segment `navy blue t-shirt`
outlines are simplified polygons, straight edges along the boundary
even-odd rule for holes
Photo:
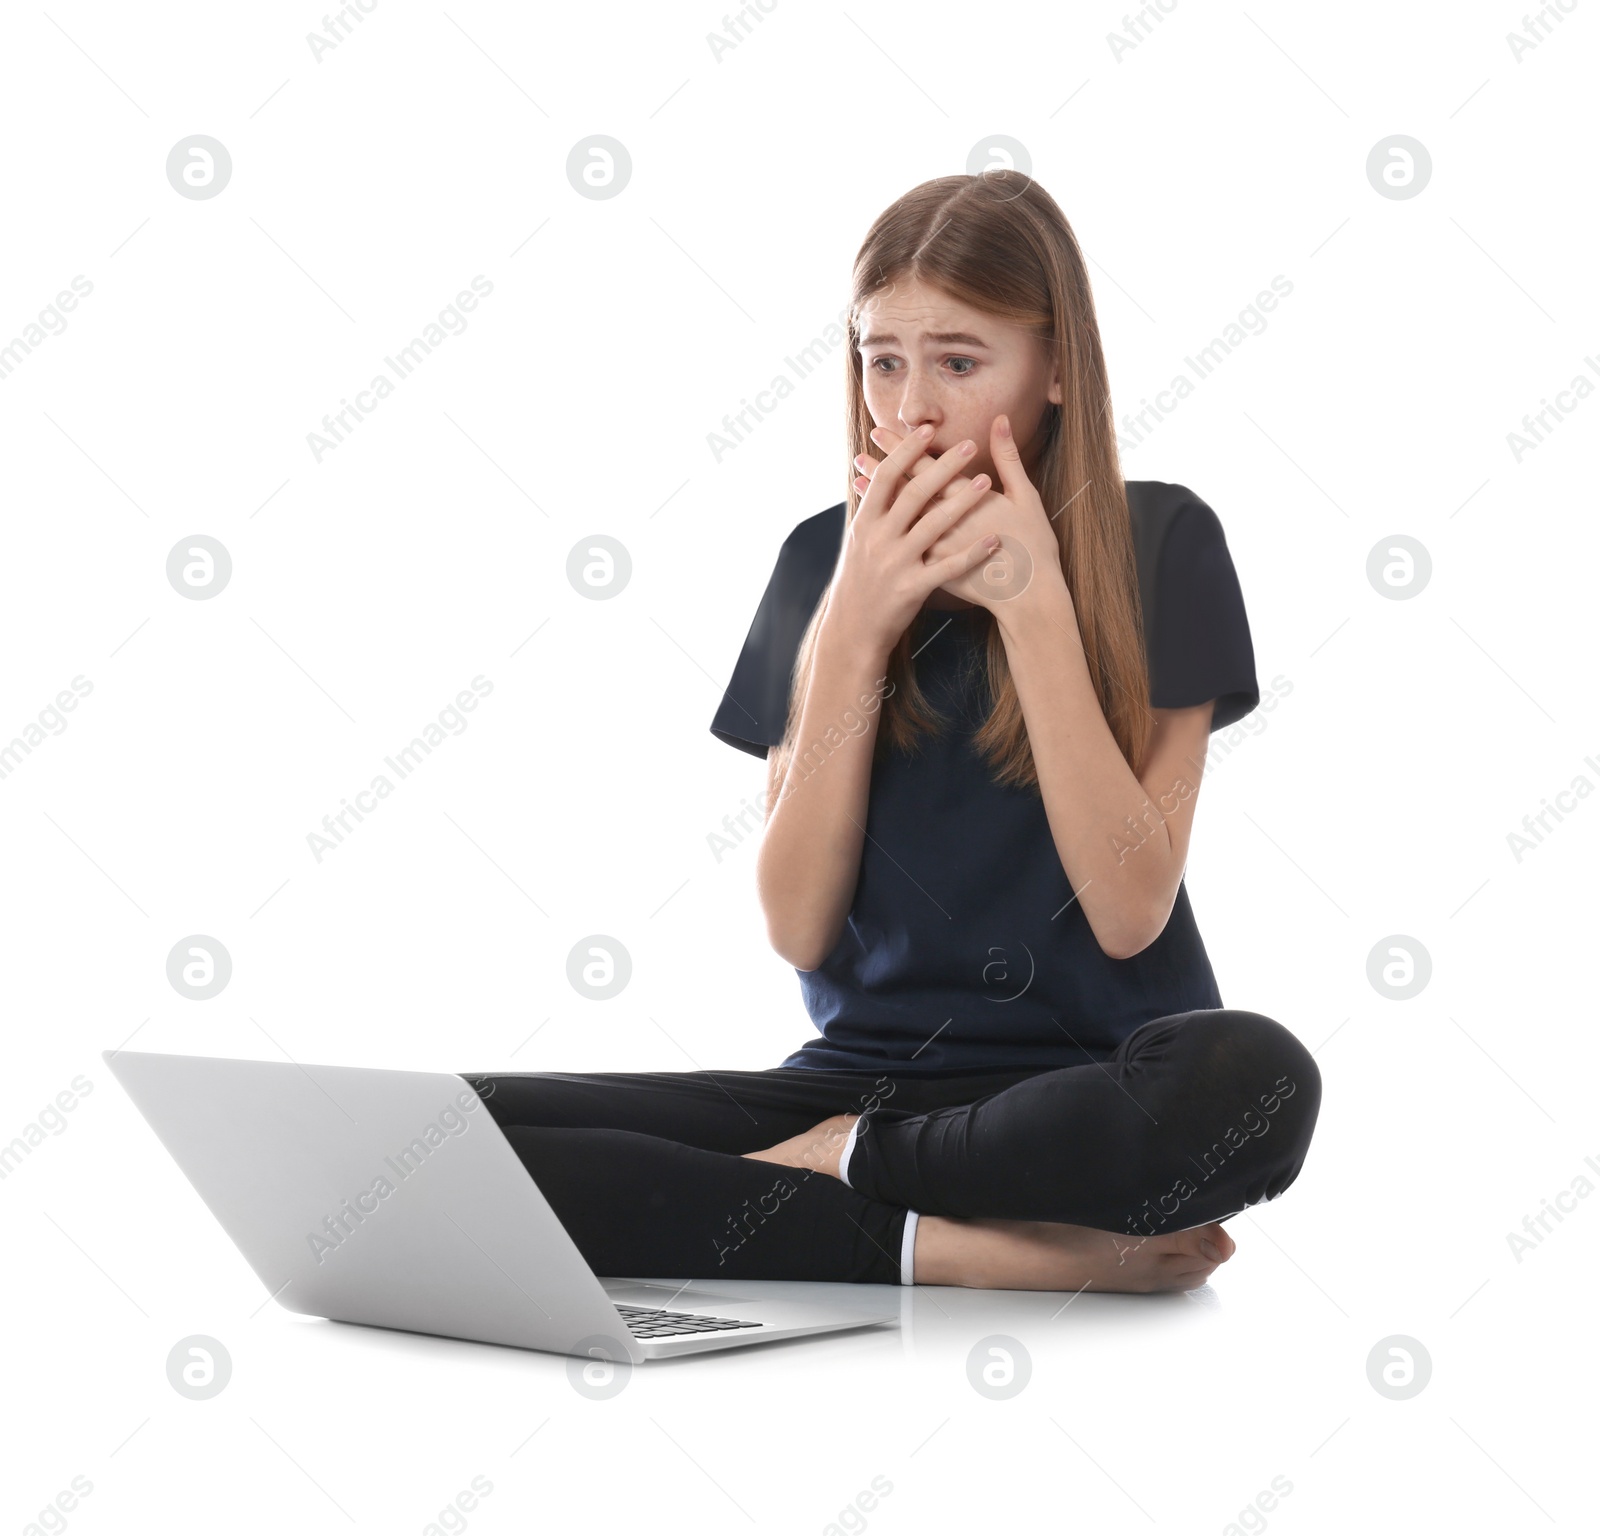
[[[860,873],[851,910],[832,953],[813,971],[798,971],[805,1006],[820,1036],[797,1049],[781,1065],[922,1075],[1075,1065],[1107,1058],[1140,1024],[1168,1014],[1223,1006],[1183,882],[1162,935],[1138,954],[1119,961],[1101,951],[1062,866],[1039,791],[999,785],[971,741],[990,705],[982,651],[992,615],[978,608],[921,610],[910,631],[918,679],[948,724],[909,755],[885,745],[872,770]],[[1179,708],[1215,700],[1212,731],[1234,724],[1259,704],[1252,643],[1237,577],[1217,514],[1185,487],[1159,482],[1127,481],[1154,707]],[[721,740],[763,758],[783,737],[790,679],[801,636],[833,575],[844,533],[844,502],[803,521],[787,537],[710,730]]]

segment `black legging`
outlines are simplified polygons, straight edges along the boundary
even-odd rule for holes
[[[901,1242],[908,1210],[926,1215],[1047,1220],[1103,1229],[1137,1239],[1217,1221],[1282,1193],[1298,1175],[1314,1129],[1321,1094],[1320,1073],[1308,1050],[1285,1027],[1258,1013],[1220,1008],[1172,1015],[1143,1024],[1102,1064],[931,1077],[781,1067],[754,1071],[603,1073],[461,1073],[481,1097],[591,1267],[600,1275],[662,1278],[793,1279],[899,1284]],[[783,1141],[840,1112],[863,1115],[843,1182],[828,1175],[739,1156]]]

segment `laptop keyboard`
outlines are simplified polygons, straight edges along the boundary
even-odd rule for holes
[[[760,1323],[720,1317],[613,1303],[626,1323],[633,1337],[642,1339],[764,1326]]]

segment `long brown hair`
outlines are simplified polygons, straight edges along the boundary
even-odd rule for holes
[[[938,287],[961,302],[1032,331],[1055,356],[1062,384],[1063,405],[1047,404],[1029,474],[1051,518],[1093,685],[1119,749],[1136,774],[1148,748],[1153,723],[1147,707],[1149,685],[1132,529],[1114,433],[1108,381],[1086,268],[1074,235],[1059,206],[1037,182],[1017,171],[933,178],[889,205],[871,227],[854,262],[846,363],[846,519],[854,519],[860,500],[853,486],[855,456],[877,452],[868,435],[875,424],[865,404],[860,347],[861,310],[872,297],[895,283],[912,279]],[[992,710],[973,740],[1002,784],[1037,787],[1037,774],[1003,641],[992,618],[987,622],[986,663]],[[876,748],[909,750],[942,719],[916,682],[909,627],[890,653]],[[793,757],[801,703],[809,684],[826,597],[817,607],[796,654],[786,730],[774,768],[782,785]]]

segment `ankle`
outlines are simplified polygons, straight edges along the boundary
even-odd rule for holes
[[[917,1284],[981,1288],[990,1288],[993,1277],[990,1265],[986,1263],[985,1223],[974,1219],[950,1218],[923,1214],[919,1217],[913,1245],[913,1267]]]

